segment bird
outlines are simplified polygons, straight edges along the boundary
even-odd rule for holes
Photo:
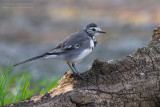
[[[14,67],[25,63],[28,62],[42,58],[46,58],[59,59],[65,61],[68,65],[72,71],[74,75],[79,77],[82,78],[83,78],[79,73],[75,66],[75,65],[83,59],[90,53],[91,53],[93,49],[94,49],[97,44],[97,42],[95,36],[100,34],[101,33],[107,33],[103,31],[94,23],[90,23],[82,29],[72,34],[65,39],[58,45],[54,48],[47,52],[38,56],[28,59],[14,65],[13,65]]]

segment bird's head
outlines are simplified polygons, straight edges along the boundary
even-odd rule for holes
[[[94,23],[92,23],[90,24],[85,27],[86,31],[88,34],[88,35],[93,36],[98,35],[100,33],[107,33],[103,31]]]

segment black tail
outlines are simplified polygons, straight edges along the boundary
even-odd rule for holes
[[[14,65],[12,66],[17,66],[22,64],[28,62],[41,58],[45,57],[43,56],[45,55],[39,55],[41,56],[37,56],[29,59],[21,62]]]

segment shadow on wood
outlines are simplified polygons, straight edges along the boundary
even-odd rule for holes
[[[56,87],[52,89],[47,93],[31,97],[29,99],[13,104],[7,106],[18,106],[22,107],[26,106],[51,107],[80,107],[120,107],[118,106],[127,107],[156,107],[160,106],[160,67],[160,27],[159,27],[153,31],[152,39],[146,47],[140,48],[132,54],[121,59],[110,62],[106,62],[98,60],[95,60],[93,64],[91,69],[82,74],[84,76],[90,75],[90,78],[83,80],[75,78],[69,71],[60,79]]]

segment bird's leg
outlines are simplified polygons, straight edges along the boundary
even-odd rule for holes
[[[84,78],[79,74],[75,67],[74,67],[75,65],[73,66],[73,63],[72,66],[70,64],[68,61],[67,63],[72,71],[74,75],[80,77],[82,79]],[[75,69],[75,71],[73,70],[73,68]],[[77,71],[75,72],[75,71]],[[73,68],[72,67],[73,67]],[[77,72],[77,73],[76,72]]]
[[[73,73],[74,74],[76,74],[72,67],[71,66],[69,62],[67,62],[68,66],[69,66]]]
[[[75,67],[75,63],[72,63],[72,66],[76,72],[77,76],[78,76],[82,79],[84,79],[79,73]]]
[[[80,75],[76,68],[75,67],[75,63],[72,63],[72,66],[76,72],[76,73]]]
[[[74,63],[72,63],[72,66],[70,64],[69,62],[67,62],[68,66],[69,66],[73,73],[73,75],[78,76],[79,78],[81,78],[81,79],[86,79],[80,75],[79,72],[76,70],[75,65]],[[72,67],[74,67],[72,68]],[[73,69],[75,69],[73,70]],[[75,71],[74,71],[75,70]],[[76,71],[76,72],[75,71]]]
[[[75,63],[72,63],[72,66],[78,75],[81,79],[85,79],[90,78],[88,72],[87,74],[88,76],[87,77],[85,76],[80,75],[78,71],[75,66]]]

